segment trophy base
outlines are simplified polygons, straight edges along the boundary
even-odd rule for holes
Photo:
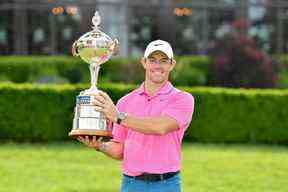
[[[74,138],[76,138],[78,136],[94,136],[106,138],[109,139],[107,138],[112,138],[112,132],[110,131],[95,130],[87,129],[74,129],[69,133],[69,137],[70,136]]]

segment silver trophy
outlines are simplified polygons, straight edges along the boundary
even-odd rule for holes
[[[102,112],[96,111],[94,106],[92,105],[93,95],[97,94],[99,91],[97,88],[97,82],[100,65],[104,63],[110,59],[112,55],[116,55],[119,49],[119,44],[117,39],[113,40],[106,34],[99,30],[99,25],[101,21],[101,18],[98,12],[96,11],[92,19],[93,26],[93,30],[82,35],[78,40],[74,42],[72,48],[72,52],[73,56],[78,56],[86,62],[89,63],[89,66],[91,78],[91,87],[88,89],[80,92],[76,99],[76,105],[74,113],[73,128],[69,134],[69,136],[75,137],[78,136],[92,136],[111,137],[112,133],[111,129],[107,124],[106,118]]]

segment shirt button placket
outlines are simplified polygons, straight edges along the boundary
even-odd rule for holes
[[[147,102],[146,115],[150,115],[152,107],[152,97],[149,97],[148,95]]]

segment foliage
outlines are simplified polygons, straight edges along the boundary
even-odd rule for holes
[[[67,135],[72,126],[73,113],[75,104],[75,99],[79,92],[85,88],[88,88],[84,85],[63,85],[59,86],[55,85],[41,85],[23,84],[19,85],[11,84],[0,84],[0,91],[1,98],[0,103],[0,117],[2,120],[0,123],[0,139],[9,139],[17,141],[38,141],[59,140],[68,139]],[[131,86],[119,85],[103,85],[99,88],[106,91],[115,100],[128,91]]]
[[[268,88],[275,87],[277,83],[276,68],[275,61],[266,54],[257,48],[256,42],[251,38],[245,35],[240,31],[245,30],[240,26],[237,30],[235,29],[226,34],[221,38],[217,39],[213,44],[210,49],[210,54],[213,61],[211,67],[212,77],[210,84],[212,85],[228,87],[235,87],[258,88]],[[235,21],[235,25],[240,23]]]
[[[266,89],[268,90],[254,89],[238,89],[216,88],[188,88],[186,90],[193,94],[196,99],[196,106],[190,132],[188,130],[189,139],[193,141],[210,142],[236,142],[269,143],[288,143],[287,121],[284,120],[288,114],[288,110],[282,108],[287,100],[288,90]]]
[[[83,65],[80,59],[72,59],[69,57],[51,57],[39,56],[35,57],[21,56],[2,56],[0,59],[0,77],[4,77],[8,80],[12,82],[18,83],[33,82],[43,82],[44,84],[47,78],[49,83],[49,78],[52,79],[56,77],[61,78],[65,78],[66,82],[75,83],[89,79],[88,69],[87,65]],[[53,81],[52,81],[52,83],[58,83]]]
[[[69,83],[88,83],[90,80],[90,74],[88,64],[85,63],[78,58],[54,56],[44,57],[36,56],[38,57],[24,57],[20,56],[2,57],[0,59],[0,81],[9,81],[17,83],[33,82],[42,83],[54,83],[58,84]],[[144,78],[144,71],[138,59],[128,58],[127,59],[121,58],[114,58],[101,66],[99,77],[100,84],[103,82],[116,82],[138,84],[142,82]],[[205,57],[198,57],[177,57],[177,63],[176,70],[173,72],[171,80],[177,85],[184,85],[188,86],[195,85],[204,85],[208,82],[207,77],[209,65],[209,59]]]
[[[171,74],[171,80],[175,85],[184,86],[192,86],[207,85],[209,78],[209,73],[208,73],[210,65],[210,61],[208,57],[202,56],[192,56],[194,57],[188,56],[181,56],[183,57],[178,57],[176,58],[177,62],[174,69]]]
[[[210,142],[242,142],[277,143],[288,143],[288,131],[287,133],[288,122],[284,120],[288,115],[288,109],[284,107],[287,102],[288,90],[257,90],[214,88],[193,87],[193,88],[184,87],[180,88],[194,95],[195,101],[195,110],[192,122],[187,132],[185,139],[189,141]],[[0,117],[2,120],[0,123],[0,139],[9,139],[17,141],[47,141],[68,139],[67,133],[71,130],[73,114],[73,109],[75,105],[75,98],[81,90],[88,87],[88,85],[62,85],[0,84]],[[132,90],[136,86],[124,84],[101,84],[100,89],[105,91],[116,101],[128,92]]]
[[[278,87],[281,88],[288,88],[288,56],[286,55],[282,55],[278,56],[280,62],[280,66],[281,70],[279,72],[279,76]]]

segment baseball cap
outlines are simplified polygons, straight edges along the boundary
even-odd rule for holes
[[[147,58],[149,55],[155,51],[160,51],[167,55],[167,56],[169,59],[173,58],[173,51],[171,46],[168,42],[161,40],[156,40],[154,41],[153,41],[148,44],[144,53],[144,58]]]

